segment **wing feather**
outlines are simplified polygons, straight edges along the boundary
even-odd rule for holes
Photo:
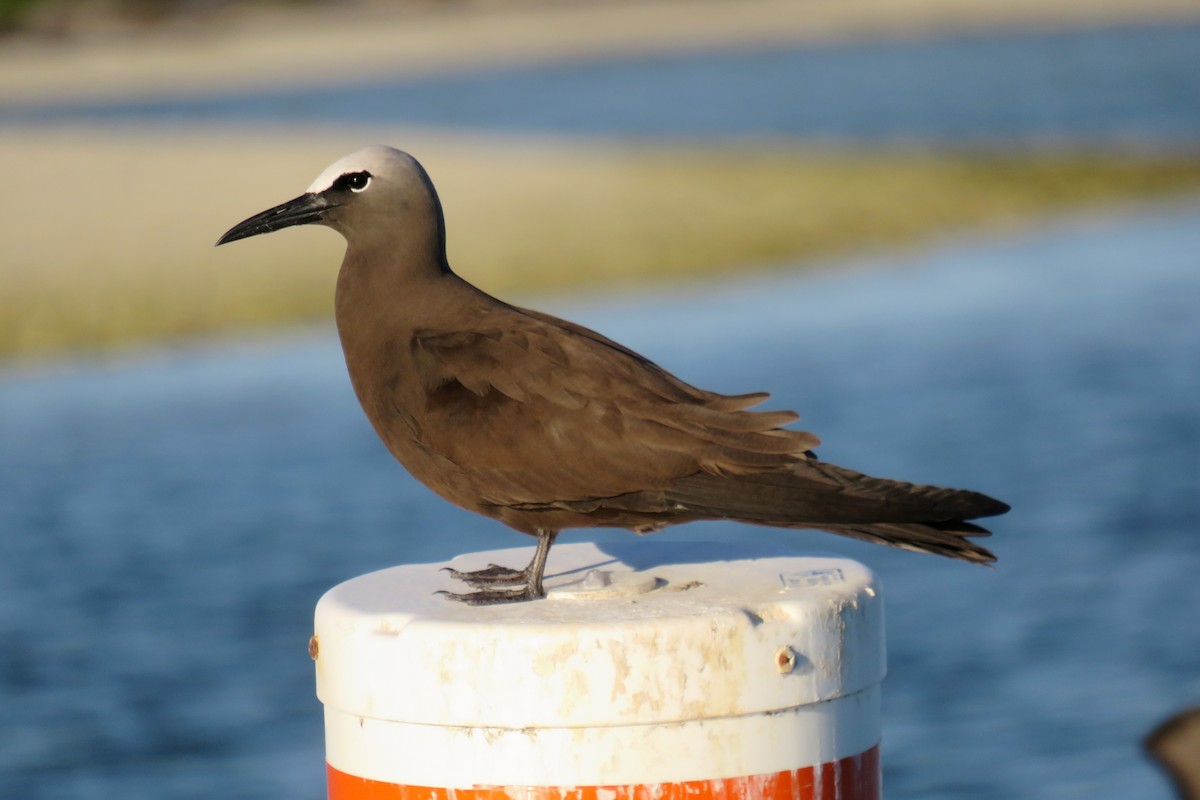
[[[418,423],[423,447],[452,462],[476,485],[489,488],[489,502],[514,505],[585,499],[663,488],[681,477],[698,472],[720,475],[789,468],[820,442],[813,434],[780,428],[798,418],[793,411],[744,411],[766,399],[767,394],[723,395],[692,387],[634,352],[585,328],[540,313],[518,310],[489,325],[451,332],[417,331],[412,340],[413,360],[427,401]]]

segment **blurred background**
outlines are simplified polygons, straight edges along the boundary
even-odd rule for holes
[[[322,798],[322,724],[306,648],[313,606],[325,588],[368,570],[527,543],[508,529],[451,507],[412,481],[376,440],[350,392],[330,316],[341,238],[314,227],[212,248],[231,224],[300,193],[329,162],[368,143],[392,143],[421,158],[443,196],[454,268],[487,290],[597,328],[693,382],[722,392],[773,391],[772,407],[799,409],[826,459],[878,475],[980,489],[1014,506],[992,526],[999,567],[988,570],[821,535],[699,523],[657,535],[681,540],[753,538],[858,558],[881,575],[888,609],[889,675],[884,685],[884,776],[889,798],[1170,797],[1169,783],[1141,757],[1139,739],[1170,712],[1200,702],[1200,203],[1200,8],[1191,0],[771,0],[291,2],[8,0],[0,2],[0,744],[0,796],[18,798]],[[625,532],[588,532],[564,539],[627,537]]]

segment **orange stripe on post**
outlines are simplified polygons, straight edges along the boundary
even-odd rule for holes
[[[881,799],[880,753],[877,745],[862,753],[833,762],[765,775],[647,785],[643,784],[608,786],[558,787],[522,787],[527,800],[877,800]],[[452,789],[394,784],[352,776],[327,764],[329,800],[514,800],[510,787],[484,786]]]

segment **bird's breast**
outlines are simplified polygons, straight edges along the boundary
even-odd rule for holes
[[[392,456],[416,479],[449,501],[466,508],[479,511],[470,479],[458,464],[431,446],[428,434],[428,401],[421,376],[412,356],[411,336],[398,332],[391,336],[358,336],[354,326],[339,326],[349,377],[358,401],[377,435]]]

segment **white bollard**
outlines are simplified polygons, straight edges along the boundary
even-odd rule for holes
[[[885,674],[882,604],[875,576],[858,562],[838,557],[801,557],[761,545],[631,541],[623,543],[557,545],[551,552],[545,600],[492,607],[467,607],[434,594],[437,589],[464,590],[434,564],[400,566],[355,578],[330,590],[317,605],[313,645],[319,697],[325,708],[329,800],[751,800],[877,800],[881,795],[879,686]],[[451,562],[456,569],[525,565],[531,549],[465,555]]]

